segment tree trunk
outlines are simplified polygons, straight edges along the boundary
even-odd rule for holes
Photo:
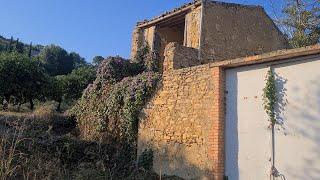
[[[62,101],[61,98],[58,102],[58,105],[56,110],[57,112],[61,112],[61,105]]]
[[[34,108],[34,103],[32,98],[30,98],[29,102],[30,100],[30,110],[32,110],[33,112]]]
[[[3,111],[6,111],[7,108],[7,104],[5,99],[3,99],[2,103],[2,107]]]
[[[18,108],[18,112],[20,112],[22,103],[20,102],[19,101]]]
[[[5,96],[2,103],[3,107],[3,110],[6,111],[8,110],[9,100],[10,96]]]

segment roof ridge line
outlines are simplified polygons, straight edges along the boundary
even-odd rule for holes
[[[263,8],[262,6],[256,5],[248,5],[235,3],[219,1],[215,0],[193,0],[192,2],[186,3],[179,7],[175,8],[171,10],[166,11],[160,15],[158,16],[156,16],[150,19],[146,19],[142,21],[138,21],[136,25],[137,26],[146,26],[153,21],[155,21],[162,18],[166,18],[165,17],[183,10],[186,8],[196,5],[201,5],[202,2],[208,2],[213,4],[217,4],[226,6],[230,6],[248,8]]]

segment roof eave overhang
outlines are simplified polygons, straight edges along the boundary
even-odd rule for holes
[[[191,5],[178,10],[174,12],[168,14],[164,16],[150,21],[145,23],[138,24],[137,27],[138,28],[147,28],[153,26],[154,26],[158,23],[160,23],[160,22],[171,18],[178,15],[186,13],[191,10],[201,5],[203,3],[200,1],[198,2],[197,2]]]

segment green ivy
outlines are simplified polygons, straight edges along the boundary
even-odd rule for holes
[[[275,106],[277,101],[277,97],[276,82],[274,72],[273,74],[272,70],[269,70],[267,74],[266,81],[266,85],[264,89],[263,90],[263,102],[264,108],[266,112],[269,117],[269,121],[273,124],[272,125],[276,124],[275,110]]]

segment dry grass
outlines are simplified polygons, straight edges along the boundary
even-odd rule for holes
[[[120,166],[110,166],[111,162],[120,162],[114,154],[118,153],[115,148],[106,144],[95,142],[88,142],[79,140],[72,133],[75,127],[72,121],[60,114],[55,113],[45,108],[31,114],[19,113],[1,113],[0,126],[0,153],[0,180],[15,179],[67,179],[112,179],[112,174],[116,177],[122,174],[119,172],[121,168],[126,169],[124,165]]]
[[[18,145],[25,139],[22,137],[23,129],[24,128],[20,128],[17,130],[12,134],[8,131],[3,134],[0,139],[0,178],[1,180],[5,180],[9,178],[10,177],[14,176],[19,166],[15,163],[21,156],[25,156],[24,155],[23,153],[18,151],[17,149]]]
[[[0,112],[0,143],[0,180],[21,179],[28,180],[59,179],[76,179],[80,180],[95,179],[101,180],[108,179],[143,180],[156,180],[160,178],[155,173],[136,168],[136,162],[127,158],[130,151],[127,149],[116,140],[112,140],[103,143],[98,141],[85,141],[78,139],[74,132],[76,130],[74,121],[60,114],[55,113],[49,107],[44,107],[43,109],[39,109],[33,113],[18,113]],[[172,179],[170,177],[161,179]]]
[[[62,118],[62,115],[56,114],[46,110],[41,110],[34,113],[0,112],[0,180],[15,179],[68,179],[68,177],[65,169],[59,158],[52,157],[49,153],[47,146],[51,145],[46,143],[41,141],[53,138],[49,135],[48,131],[53,121],[55,121],[58,116]],[[40,145],[44,145],[42,150]]]
[[[7,111],[0,111],[0,116],[6,117],[11,116],[20,117],[24,117],[28,116],[32,114],[31,112],[15,112],[9,111],[11,112]]]

